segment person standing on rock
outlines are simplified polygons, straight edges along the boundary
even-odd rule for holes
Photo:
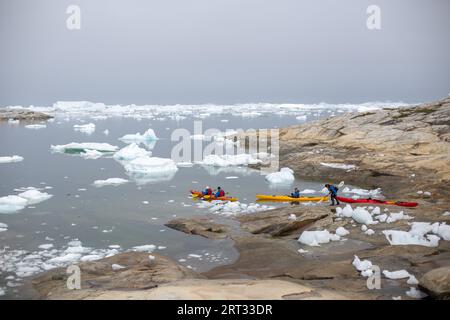
[[[328,189],[331,202],[331,204],[329,205],[333,206],[335,205],[335,201],[336,201],[336,205],[340,205],[340,203],[336,197],[337,197],[337,195],[338,187],[337,187],[333,185],[327,184],[324,186]]]

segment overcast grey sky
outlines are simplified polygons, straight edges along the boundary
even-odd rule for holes
[[[376,101],[394,101],[417,102],[438,99],[450,93],[450,1],[442,0],[209,0],[0,0],[0,105],[48,105],[58,100],[86,100],[109,103],[163,104],[184,103],[295,102],[301,103],[324,102],[334,103]],[[381,30],[371,31],[366,28],[366,9],[371,3],[381,7]],[[71,3],[81,7],[81,30],[66,29],[66,9]]]

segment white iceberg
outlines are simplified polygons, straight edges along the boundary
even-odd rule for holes
[[[141,185],[149,183],[154,183],[164,181],[168,181],[172,179],[178,169],[178,168],[173,160],[168,158],[150,157],[149,156],[137,158],[125,164],[124,166],[128,176],[132,179],[138,184]]]
[[[41,129],[46,128],[46,125],[44,124],[33,124],[29,125],[26,125],[25,128],[30,129]]]
[[[108,178],[110,179],[102,180],[95,180],[93,184],[97,187],[107,186],[109,185],[116,186],[127,183],[130,181],[125,179],[119,178]]]
[[[103,154],[102,152],[95,150],[85,150],[85,151],[80,153],[80,156],[85,159],[96,159],[100,158]]]
[[[269,183],[274,184],[290,184],[295,181],[294,172],[291,168],[283,167],[285,168],[281,168],[279,172],[277,172],[271,173],[265,176],[265,178]]]
[[[119,147],[111,145],[107,143],[77,143],[73,142],[68,144],[62,145],[51,145],[51,150],[55,152],[67,153],[71,154],[87,152],[85,151],[89,150],[95,150],[104,153],[111,153],[117,151]]]
[[[141,135],[140,133],[132,134],[128,134],[118,139],[126,143],[133,143],[131,142],[140,143],[146,141],[157,140],[158,138],[155,133],[153,129],[148,129],[145,133]]]
[[[8,230],[8,225],[3,223],[0,223],[0,232],[3,232]]]
[[[46,200],[50,199],[53,195],[34,189],[32,189],[18,194],[18,196],[24,199],[26,199],[27,203],[27,205],[37,204]]]
[[[75,125],[73,126],[75,131],[83,132],[84,133],[88,134],[88,135],[93,133],[94,132],[96,127],[94,123],[88,123],[90,124],[79,125]]]
[[[151,152],[139,147],[136,143],[132,143],[116,152],[113,156],[113,158],[119,161],[131,161],[137,158],[145,157],[147,156],[151,156]]]
[[[20,156],[16,155],[12,155],[14,156],[6,156],[0,157],[0,163],[7,163],[18,162],[23,161],[24,158]]]
[[[28,203],[29,202],[25,199],[21,197],[14,195],[7,195],[9,196],[0,197],[0,213],[6,213],[4,214],[14,213],[21,210],[25,208]]]

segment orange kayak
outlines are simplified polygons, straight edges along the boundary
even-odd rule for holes
[[[204,200],[210,201],[214,200],[229,201],[237,201],[238,199],[239,198],[231,197],[226,197],[228,196],[220,197],[216,197],[213,195],[203,195],[202,192],[194,190],[191,190],[190,193],[192,194],[193,198],[198,198]]]

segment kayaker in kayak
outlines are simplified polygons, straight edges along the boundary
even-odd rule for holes
[[[292,192],[290,196],[293,198],[299,198],[300,196],[300,192],[298,188],[295,188],[293,194]]]
[[[329,205],[333,206],[335,205],[335,201],[336,201],[336,205],[340,205],[340,204],[337,198],[336,199],[337,195],[338,188],[336,186],[328,184],[327,184],[324,186],[328,189],[331,202],[331,204]]]
[[[203,196],[208,195],[212,195],[212,190],[208,185],[205,189],[205,190],[202,191],[202,194]]]
[[[217,198],[226,196],[225,195],[225,193],[223,189],[221,189],[220,185],[217,189],[217,193],[216,191],[215,196]]]

